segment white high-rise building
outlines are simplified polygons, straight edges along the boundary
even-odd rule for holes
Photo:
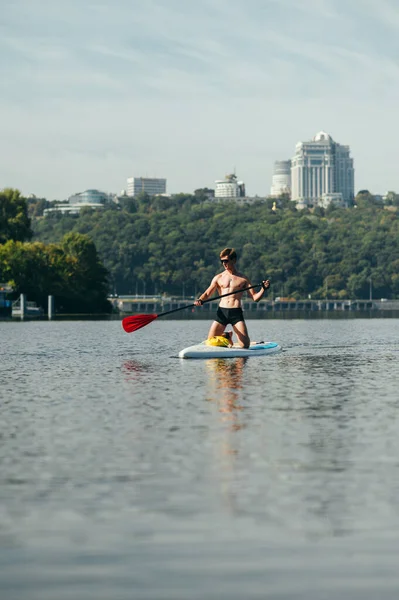
[[[245,184],[241,181],[237,181],[237,178],[235,174],[230,174],[225,176],[225,180],[219,180],[215,181],[215,198],[234,198],[245,197]]]
[[[298,209],[318,205],[323,195],[332,195],[341,194],[343,203],[347,206],[354,200],[354,169],[349,147],[337,143],[326,133],[321,131],[310,142],[299,142],[296,146],[296,152],[291,162],[291,178],[292,194],[291,199],[297,203]]]
[[[285,160],[283,161],[276,161],[274,164],[274,170],[272,179],[272,183],[270,195],[273,197],[277,197],[283,194],[291,194],[291,160]]]
[[[146,193],[150,196],[166,193],[166,179],[164,178],[131,177],[127,179],[127,196],[135,196],[142,192]]]

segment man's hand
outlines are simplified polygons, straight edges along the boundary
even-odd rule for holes
[[[270,280],[263,280],[262,282],[262,286],[264,290],[268,289],[270,286]]]

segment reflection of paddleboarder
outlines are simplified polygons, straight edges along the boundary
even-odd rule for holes
[[[238,413],[244,409],[240,402],[243,396],[243,385],[242,381],[244,366],[247,358],[238,358],[233,361],[222,359],[211,361],[207,361],[206,365],[211,374],[210,381],[211,385],[212,395],[209,399],[218,405],[220,413],[224,415],[223,420],[231,421],[231,430],[234,431],[241,429],[242,425],[238,420]]]
[[[235,358],[233,361],[229,359],[218,359],[205,361],[206,373],[206,400],[214,407],[217,419],[215,425],[210,428],[210,440],[214,455],[212,462],[215,473],[215,489],[219,489],[224,509],[234,514],[238,509],[237,499],[241,496],[246,486],[240,486],[241,481],[245,480],[245,474],[236,466],[243,438],[238,434],[246,425],[247,417],[245,411],[244,399],[246,394],[243,380],[244,370],[247,358]]]
[[[233,248],[226,248],[220,252],[220,260],[224,267],[224,271],[215,276],[206,291],[196,300],[195,305],[200,306],[217,290],[218,295],[227,294],[233,292],[237,293],[221,299],[216,315],[215,319],[210,328],[208,335],[208,339],[213,337],[222,335],[227,325],[231,324],[238,339],[238,345],[247,349],[250,345],[250,340],[245,322],[241,304],[241,300],[244,288],[251,286],[249,279],[243,274],[238,272],[236,268],[237,255]],[[247,290],[249,295],[254,302],[258,302],[262,297],[265,291],[270,285],[269,280],[263,280],[261,289],[256,293],[253,289]]]

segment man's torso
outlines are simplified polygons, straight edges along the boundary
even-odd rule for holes
[[[236,293],[221,299],[219,306],[223,308],[240,308],[241,306],[242,291],[238,291],[245,289],[249,284],[248,279],[240,273],[229,273],[227,270],[219,274],[217,282],[219,295],[222,295],[237,291]]]

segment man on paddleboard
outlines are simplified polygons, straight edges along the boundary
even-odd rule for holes
[[[237,254],[233,248],[226,248],[220,252],[220,259],[223,266],[224,270],[213,278],[210,285],[207,289],[194,303],[196,306],[200,306],[216,292],[220,295],[238,292],[221,299],[216,315],[215,319],[210,328],[208,335],[208,339],[213,337],[222,335],[228,324],[231,324],[238,339],[238,344],[240,347],[247,348],[251,345],[242,309],[241,300],[243,291],[251,285],[250,280],[236,269]],[[263,280],[261,289],[256,293],[253,289],[247,290],[253,301],[258,302],[263,296],[264,292],[270,285],[270,280]]]

